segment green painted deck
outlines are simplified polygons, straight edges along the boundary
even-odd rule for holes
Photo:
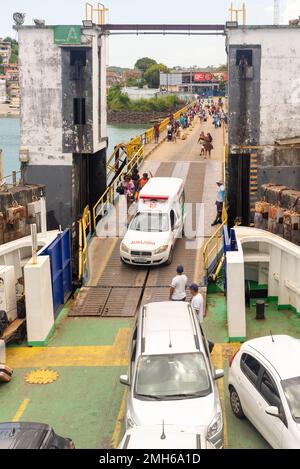
[[[73,439],[77,448],[111,448],[116,446],[124,430],[124,387],[119,384],[119,375],[127,370],[127,350],[133,320],[100,318],[68,318],[65,314],[57,326],[48,347],[32,348],[21,346],[12,346],[8,348],[7,361],[14,369],[13,380],[8,384],[0,384],[0,421],[10,421],[15,418],[25,421],[46,422],[53,426],[58,433]],[[232,353],[238,348],[238,344],[229,344],[226,332],[226,302],[223,293],[208,294],[208,315],[205,323],[207,336],[217,344],[212,358],[216,366],[225,368],[225,380],[218,383],[223,404],[226,427],[226,447],[231,448],[269,448],[267,444],[247,420],[241,422],[233,416],[230,407],[227,388],[228,364]],[[266,311],[266,321],[255,320],[255,305],[247,311],[247,338],[265,335],[271,330],[273,334],[286,333],[300,338],[300,319],[290,311],[278,311],[276,302],[269,302]],[[34,385],[25,383],[25,377],[28,372],[45,366],[55,370],[60,374],[58,380],[48,385]]]
[[[60,375],[56,382],[46,385],[37,385],[27,384],[24,379],[26,374],[34,369],[29,363],[26,367],[13,366],[16,359],[13,353],[22,354],[23,348],[8,347],[7,360],[14,368],[13,380],[8,385],[0,385],[0,421],[11,421],[17,413],[19,407],[25,399],[30,399],[20,419],[24,421],[46,422],[53,426],[58,433],[72,438],[77,448],[107,448],[112,447],[112,438],[115,428],[124,389],[119,383],[119,375],[126,370],[126,366],[118,366],[119,355],[114,353],[114,344],[121,330],[130,330],[131,322],[126,320],[104,319],[99,320],[91,319],[72,319],[64,318],[57,328],[48,348],[35,349],[27,347],[28,351],[39,355],[41,361],[40,366],[50,367],[46,353],[71,347],[64,355],[65,366],[55,366],[55,355],[53,356],[54,362],[50,368],[55,369]],[[108,349],[108,366],[104,358],[102,366],[94,365],[89,359],[89,352],[93,352],[94,347]],[[122,342],[119,352],[126,355],[127,339],[125,350]],[[83,362],[87,360],[87,365],[79,366],[83,356]],[[68,362],[73,364],[68,367]],[[112,367],[109,362],[114,363]]]

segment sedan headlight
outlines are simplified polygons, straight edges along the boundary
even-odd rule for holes
[[[129,248],[124,244],[126,243],[121,243],[121,251],[126,252],[124,253],[129,253]]]
[[[163,253],[163,252],[167,251],[169,246],[167,245],[163,245],[165,246],[162,246],[154,251],[154,255]]]
[[[220,432],[221,431],[223,426],[223,422],[222,413],[220,412],[218,412],[210,424],[208,428],[207,435],[208,439],[210,439]]]

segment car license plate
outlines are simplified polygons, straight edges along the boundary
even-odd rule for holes
[[[142,263],[144,264],[148,262],[148,259],[146,258],[141,257],[133,259],[136,261],[134,262]]]

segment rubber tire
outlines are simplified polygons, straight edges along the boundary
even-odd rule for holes
[[[172,247],[170,251],[169,257],[165,264],[168,266],[172,264],[174,255],[174,248]]]
[[[240,399],[237,392],[233,386],[230,389],[230,402],[232,410],[235,416],[240,419],[244,419],[245,417],[240,400]]]

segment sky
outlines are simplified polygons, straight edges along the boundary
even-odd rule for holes
[[[201,66],[218,65],[226,62],[225,43],[223,37],[193,36],[135,36],[111,36],[109,42],[109,65],[128,67],[132,68],[138,58],[148,56],[170,67],[177,65],[187,67],[194,65]],[[109,23],[158,23],[162,24],[175,23],[199,24],[204,23],[224,24],[229,18],[228,8],[231,0],[102,0],[109,9]],[[11,36],[16,38],[16,32],[11,29],[13,23],[12,16],[14,12],[18,11],[26,13],[26,24],[32,24],[33,18],[45,19],[47,24],[80,24],[85,15],[85,0],[0,0],[0,37]],[[247,24],[273,24],[273,0],[246,0]],[[287,24],[289,19],[297,18],[300,14],[300,0],[280,0],[280,24]],[[233,0],[234,5],[241,5],[243,0]],[[91,0],[90,3],[97,3]]]

